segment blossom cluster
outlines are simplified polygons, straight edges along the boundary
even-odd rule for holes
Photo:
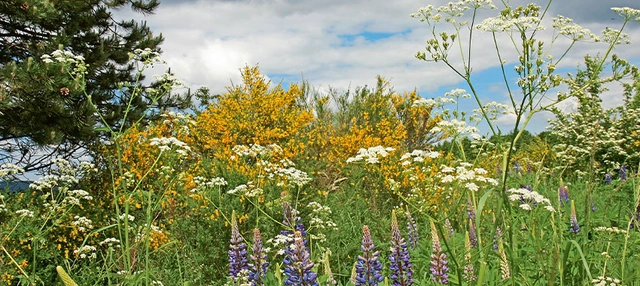
[[[395,148],[389,147],[376,146],[365,149],[366,148],[360,148],[356,156],[348,158],[346,162],[351,163],[360,161],[364,161],[368,164],[376,164],[380,162],[380,158],[388,157],[389,153],[395,151]]]

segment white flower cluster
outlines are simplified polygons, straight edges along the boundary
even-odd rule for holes
[[[616,278],[600,276],[592,280],[592,283],[596,286],[614,286],[621,285],[621,280]]]
[[[491,0],[463,0],[456,2],[450,2],[445,5],[436,8],[432,5],[424,6],[426,7],[419,8],[418,12],[409,15],[414,18],[418,18],[422,22],[439,22],[442,18],[442,14],[445,14],[445,21],[452,23],[455,23],[455,19],[463,16],[465,11],[471,9],[483,9],[481,8],[495,9],[496,7]],[[460,26],[468,24],[465,22],[461,22]]]
[[[523,31],[536,31],[543,30],[546,28],[540,24],[541,20],[539,17],[528,16],[515,18],[516,19],[509,19],[505,17],[501,16],[499,17],[490,17],[483,20],[480,24],[476,25],[477,29],[488,32],[500,32]]]
[[[294,238],[292,233],[286,234],[288,235],[279,234],[274,237],[267,240],[266,243],[271,245],[271,247],[267,248],[265,248],[265,252],[267,252],[272,248],[277,249],[276,254],[279,255],[284,255],[285,251],[285,247],[289,246],[293,240]]]
[[[417,150],[413,150],[413,151],[409,153],[405,153],[400,159],[400,161],[402,161],[401,165],[404,166],[410,165],[414,162],[416,162],[420,163],[425,161],[425,158],[436,159],[440,157],[441,155],[440,153],[435,151]]]
[[[0,165],[0,179],[4,179],[9,176],[12,176],[17,174],[24,173],[24,169],[14,164],[10,163],[8,163]]]
[[[24,209],[20,209],[22,210],[18,210],[15,212],[16,214],[21,216],[22,217],[26,217],[33,218],[34,216],[34,212],[30,210]]]
[[[457,136],[468,136],[478,132],[480,130],[474,126],[468,126],[466,122],[454,118],[450,120],[443,120],[438,122],[437,125],[430,130],[431,133],[436,133],[443,132],[451,134],[457,134]]]
[[[78,249],[73,251],[74,254],[81,259],[85,259],[88,258],[93,259],[97,258],[96,251],[96,247],[89,245],[85,245]]]
[[[282,149],[279,145],[275,144],[271,144],[266,146],[264,146],[257,144],[251,144],[250,146],[242,145],[237,145],[232,148],[233,152],[242,157],[264,157],[273,154],[277,154],[282,153]]]
[[[602,40],[607,43],[618,45],[623,43],[626,44],[631,44],[628,34],[624,33],[623,34],[620,30],[609,28],[611,27],[606,27],[602,32]]]
[[[618,14],[621,17],[627,21],[633,20],[635,21],[639,21],[640,23],[640,10],[628,7],[615,7],[611,8],[611,10]]]
[[[461,162],[460,165],[454,168],[449,166],[441,165],[441,173],[444,174],[441,178],[441,183],[452,183],[456,182],[464,185],[464,187],[471,191],[475,192],[479,190],[477,183],[485,184],[489,184],[494,186],[498,185],[498,181],[494,179],[484,176],[489,173],[483,168],[466,169],[470,167],[474,165],[465,162]]]
[[[83,56],[79,55],[75,55],[70,51],[64,51],[59,49],[54,51],[49,55],[47,54],[41,56],[42,61],[46,63],[52,63],[55,61],[54,60],[61,63],[73,63],[82,62],[85,60]]]
[[[144,48],[146,49],[136,49],[131,53],[129,53],[129,59],[132,60],[143,62],[145,64],[149,64],[151,65],[155,63],[160,63],[164,62],[160,59],[160,55],[158,52],[154,51],[149,48]]]
[[[112,238],[107,238],[99,243],[102,246],[106,245],[109,247],[120,247],[120,240],[119,240],[115,238],[111,237]]]
[[[191,192],[195,192],[204,190],[216,187],[220,187],[228,185],[227,181],[224,178],[220,177],[215,177],[209,180],[206,178],[201,176],[197,176],[193,178],[196,185],[196,188],[192,189]]]
[[[559,15],[553,18],[553,28],[557,30],[559,34],[566,36],[575,41],[584,40],[582,39],[589,38],[598,41],[599,39],[596,35],[592,33],[589,29],[583,28],[579,25],[573,22],[571,18],[564,17],[564,16]]]
[[[78,231],[83,232],[93,229],[92,221],[89,219],[83,216],[76,216],[78,215],[74,216],[74,222],[73,220],[72,224],[78,227]]]
[[[600,226],[602,227],[598,227],[594,228],[595,231],[600,232],[604,232],[616,234],[626,234],[627,232],[626,230],[620,229],[616,227],[606,227]]]
[[[280,168],[275,171],[275,174],[283,178],[288,182],[290,182],[300,187],[304,186],[313,180],[306,172],[297,169],[293,167],[289,167],[287,168]],[[277,184],[280,186],[284,186],[284,181]]]
[[[187,144],[181,141],[174,137],[161,137],[159,138],[152,138],[150,145],[154,146],[158,146],[161,151],[169,151],[173,149],[173,147],[177,147],[176,153],[183,156],[187,156],[191,149]]]
[[[317,202],[311,202],[306,206],[311,209],[310,218],[310,224],[309,231],[313,230],[313,233],[310,233],[310,237],[318,242],[322,242],[326,241],[326,234],[319,232],[319,230],[329,229],[332,230],[338,230],[337,225],[334,221],[330,219],[332,212],[329,206],[324,206]]]
[[[125,216],[128,221],[133,222],[135,220],[135,216],[128,214],[128,215],[124,213],[119,216],[120,221],[121,220],[125,220]]]
[[[507,191],[510,195],[508,197],[510,201],[519,201],[521,204],[518,206],[522,209],[528,211],[533,209],[532,203],[535,206],[543,205],[544,208],[550,212],[555,212],[555,209],[551,205],[550,200],[546,198],[537,192],[523,188],[516,189],[512,188]]]
[[[364,148],[360,148],[357,155],[355,157],[351,157],[346,160],[347,163],[351,163],[360,161],[364,161],[368,164],[376,164],[380,162],[380,157],[385,157],[389,155],[389,152],[395,151],[395,149],[391,147],[374,146],[376,147],[371,147],[366,149]]]
[[[256,187],[254,183],[250,181],[245,184],[238,185],[238,186],[226,192],[229,194],[236,194],[244,196],[251,198],[259,196],[263,194],[264,190],[261,188]]]

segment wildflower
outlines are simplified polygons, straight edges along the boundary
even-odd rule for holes
[[[568,187],[562,184],[558,190],[558,196],[560,205],[563,206],[565,202],[569,202],[569,198]]]
[[[630,228],[634,228],[636,224],[636,223],[640,222],[640,200],[639,200],[636,206],[636,210],[635,211],[631,216],[631,221]]]
[[[471,260],[471,247],[470,236],[469,232],[466,232],[465,235],[465,257],[464,255],[465,264],[463,272],[463,276],[465,280],[465,281],[469,282],[478,280],[477,279],[477,275],[476,277],[474,267]]]
[[[318,282],[316,281],[317,275],[316,273],[312,271],[314,264],[310,259],[310,255],[305,246],[305,240],[299,230],[294,233],[294,239],[293,244],[286,248],[286,253],[283,261],[286,266],[284,273],[287,278],[284,282],[285,285],[312,285],[317,286]]]
[[[450,239],[455,233],[450,221],[447,217],[444,224],[446,231],[447,229],[447,233]]]
[[[579,233],[580,231],[580,227],[579,227],[576,215],[575,205],[573,199],[571,202],[571,219],[570,217],[571,224],[570,231],[575,234]]]
[[[328,285],[337,285],[338,282],[335,279],[330,266],[330,262],[329,257],[332,251],[328,250],[324,253],[323,265],[324,273],[324,274],[327,278],[325,282]]]
[[[592,280],[592,283],[596,286],[613,286],[622,285],[620,279],[610,277],[600,276]]]
[[[627,177],[627,169],[626,165],[622,165],[619,172],[619,180],[622,181],[626,181]]]
[[[362,228],[363,235],[361,248],[364,254],[358,257],[357,263],[355,266],[355,272],[354,283],[356,286],[367,285],[377,285],[384,280],[381,272],[383,267],[378,258],[379,254],[379,250],[374,252],[374,244],[371,238],[369,227],[366,225]]]
[[[448,284],[448,273],[449,269],[447,265],[448,263],[447,259],[447,255],[443,252],[437,230],[433,221],[431,221],[432,247],[431,261],[430,272],[431,270],[432,280],[440,284]]]
[[[475,209],[470,197],[468,199],[467,208],[469,231],[470,236],[471,246],[475,248],[477,245],[478,241],[475,228],[476,228],[475,221],[476,217],[475,213]]]
[[[237,221],[236,220],[235,211],[233,211],[231,221],[231,236],[229,249],[228,253],[229,257],[228,259],[229,265],[229,275],[233,280],[239,278],[240,272],[244,270],[248,269],[247,258],[247,247],[242,238],[238,229]]]
[[[608,173],[606,173],[605,176],[605,183],[606,185],[610,185],[612,182],[612,176]]]
[[[402,236],[399,229],[395,209],[392,213],[392,219],[391,223],[392,235],[391,245],[390,249],[391,253],[389,256],[391,273],[390,278],[393,283],[392,285],[413,285],[413,278],[412,265],[410,261],[410,255],[405,240]]]
[[[408,210],[406,211],[407,221],[407,225],[409,240],[409,245],[412,251],[416,249],[418,245],[419,235],[416,222],[413,218]]]
[[[510,278],[510,270],[503,244],[502,238],[498,238],[498,251],[500,259],[501,272],[502,280],[504,281]]]
[[[494,237],[493,249],[497,252],[498,250],[498,240],[502,238],[502,232],[500,227],[496,227],[496,233]]]
[[[249,280],[253,286],[257,286],[264,285],[263,279],[266,277],[266,272],[269,265],[265,251],[262,244],[261,235],[259,229],[255,228],[253,231],[254,237],[253,239],[254,243],[252,249],[253,253],[249,256],[254,263],[249,264]]]
[[[22,209],[20,210],[16,210],[18,211],[14,212],[22,217],[26,217],[33,218],[34,216],[34,212],[26,209]]]
[[[593,200],[591,200],[590,203],[590,205],[592,212],[595,212],[597,209],[595,204]]]

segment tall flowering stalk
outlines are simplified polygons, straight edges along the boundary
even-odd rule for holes
[[[432,280],[439,284],[449,284],[448,277],[449,279],[448,273],[449,269],[448,266],[447,255],[443,252],[437,230],[433,221],[431,221],[432,247],[431,261],[430,264],[431,264],[430,268]]]
[[[609,185],[612,184],[612,178],[611,174],[607,173],[605,175],[605,185]]]
[[[477,247],[478,241],[476,232],[476,228],[475,219],[476,221],[475,209],[472,201],[470,197],[468,198],[467,209],[469,230],[470,242],[472,247]]]
[[[619,180],[622,181],[626,181],[627,177],[627,169],[626,165],[622,165],[619,172]]]
[[[412,265],[410,261],[410,256],[405,239],[402,236],[400,232],[396,215],[395,210],[392,213],[392,219],[391,223],[392,235],[390,253],[389,257],[391,274],[390,277],[393,286],[404,286],[413,285],[413,278]]]
[[[411,250],[415,250],[416,249],[418,245],[419,235],[416,221],[414,219],[411,215],[411,214],[408,209],[406,212],[407,220],[407,226],[409,242],[409,246]]]
[[[571,201],[571,215],[570,220],[571,224],[570,231],[575,234],[579,233],[580,231],[581,230],[579,225],[578,224],[577,218],[574,201],[572,199]]]
[[[355,267],[354,285],[358,286],[369,285],[377,285],[385,279],[381,272],[383,267],[378,258],[379,254],[379,251],[374,251],[374,244],[371,237],[370,231],[368,226],[364,224],[362,231],[363,231],[363,235],[361,248],[363,252],[363,255],[359,256]]]
[[[260,230],[256,228],[253,231],[253,239],[254,243],[252,249],[252,253],[250,256],[252,262],[249,266],[249,280],[252,284],[252,286],[257,286],[264,285],[263,281],[266,276],[266,272],[269,265],[265,251],[262,243]]]
[[[231,218],[231,233],[230,244],[228,253],[229,257],[228,259],[229,265],[229,275],[235,282],[240,276],[241,272],[245,271],[249,268],[247,258],[247,245],[243,241],[243,239],[239,232],[235,212],[233,210]]]
[[[306,286],[318,286],[317,275],[312,269],[314,267],[314,263],[310,259],[310,254],[306,248],[304,239],[300,231],[296,231],[294,234],[293,244],[286,248],[285,257],[283,261],[286,266],[284,273],[287,278],[284,282],[285,285]]]
[[[567,186],[563,185],[562,184],[558,190],[558,197],[560,206],[564,206],[565,201],[567,203],[568,203],[570,199],[569,197],[568,188]]]
[[[464,255],[465,264],[463,272],[463,277],[467,283],[469,283],[477,280],[477,276],[475,274],[475,270],[472,262],[471,247],[469,232],[466,232],[465,235],[465,257]]]

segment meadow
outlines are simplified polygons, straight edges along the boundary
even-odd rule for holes
[[[148,123],[105,130],[109,139],[92,146],[90,163],[56,158],[49,173],[40,177],[23,192],[0,192],[0,283],[8,285],[539,285],[640,285],[640,234],[637,226],[640,221],[640,133],[640,76],[637,67],[613,54],[614,49],[633,49],[622,29],[640,21],[640,10],[613,8],[624,21],[620,31],[610,28],[597,35],[560,16],[553,19],[554,38],[545,42],[537,37],[546,16],[544,8],[533,5],[497,10],[493,18],[475,20],[476,10],[492,9],[490,1],[460,1],[443,7],[426,6],[411,16],[433,28],[433,36],[415,58],[455,71],[468,88],[453,90],[438,98],[424,98],[416,92],[395,92],[390,81],[378,77],[376,86],[365,86],[343,92],[318,92],[304,82],[284,86],[268,82],[255,65],[240,69],[243,82],[207,99],[205,106],[188,112],[149,110],[157,119]],[[484,102],[472,79],[473,38],[479,35],[510,38],[511,42],[496,41],[496,59],[502,67],[509,103]],[[59,50],[37,60],[39,66],[67,74],[75,84],[71,92],[84,93],[84,64],[81,57]],[[578,70],[565,74],[555,71],[576,42],[595,41],[604,48],[597,56],[586,55]],[[160,60],[158,53],[138,49],[129,56],[141,75]],[[526,129],[532,117],[542,111],[555,114],[547,131],[532,136]],[[618,85],[625,98],[623,105],[603,109],[601,96],[610,85]],[[180,83],[173,76],[162,75],[163,84],[149,92],[159,101]],[[494,123],[505,114],[515,115],[514,129],[503,133]],[[1,165],[0,176],[7,181],[23,172],[18,165]],[[508,48],[518,51],[513,72],[500,55]],[[457,109],[459,101],[476,101],[479,108],[470,113]],[[145,88],[140,82],[122,83],[122,89],[137,94]],[[579,108],[569,113],[558,108],[559,102],[574,100]],[[489,135],[479,135],[480,123],[488,125]],[[517,73],[517,81],[508,81],[510,72]]]

